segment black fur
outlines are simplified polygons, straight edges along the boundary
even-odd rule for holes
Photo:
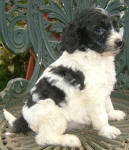
[[[60,105],[60,103],[65,101],[65,93],[60,89],[55,86],[52,85],[52,82],[49,82],[47,78],[44,78],[40,80],[41,81],[34,86],[36,86],[36,90],[34,92],[33,90],[32,97],[34,93],[38,94],[39,98],[39,100],[44,100],[48,98],[51,98],[59,107]],[[27,103],[28,107],[29,107],[35,104],[35,101],[34,103],[32,98],[31,96]]]
[[[77,87],[81,90],[83,90],[85,86],[84,83],[85,78],[82,72],[80,71],[74,71],[70,68],[69,68],[62,66],[57,66],[59,67],[55,67],[50,70],[53,72],[53,73],[58,75],[64,78],[66,82],[67,82],[73,86],[78,86],[79,84],[79,87]]]
[[[106,40],[110,34],[111,29],[110,31],[112,24],[113,26],[117,24],[115,20],[114,19],[113,21],[113,17],[105,14],[102,14],[101,10],[93,9],[87,9],[83,11],[69,24],[69,25],[64,28],[62,36],[62,45],[65,50],[70,53],[72,53],[76,50],[85,51],[87,47],[88,48],[89,48],[100,53],[102,53],[105,49],[105,44]],[[114,22],[115,21],[115,24]]]
[[[27,134],[27,132],[31,131],[31,130],[28,125],[28,124],[25,119],[24,119],[22,115],[13,123],[13,129],[15,133],[22,133]]]
[[[30,107],[34,105],[35,104],[37,103],[32,100],[32,95],[30,93],[29,95],[27,103],[27,106]]]

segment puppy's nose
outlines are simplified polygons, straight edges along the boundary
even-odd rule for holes
[[[115,44],[116,48],[122,48],[124,43],[123,42],[122,40],[118,39],[115,41]]]

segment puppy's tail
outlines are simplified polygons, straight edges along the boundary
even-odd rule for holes
[[[28,131],[32,131],[31,130],[28,125],[28,124],[24,118],[22,114],[19,118],[14,117],[10,112],[9,112],[5,109],[4,108],[3,113],[5,118],[8,122],[11,127],[12,127],[14,132],[17,133],[22,133],[27,134]]]

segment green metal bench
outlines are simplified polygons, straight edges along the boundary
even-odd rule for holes
[[[112,93],[112,97],[115,108],[120,109],[127,113],[127,117],[122,121],[113,121],[110,123],[121,129],[122,133],[118,138],[114,140],[110,140],[106,138],[98,136],[95,131],[89,125],[84,128],[70,131],[78,136],[82,140],[83,149],[88,150],[105,150],[109,149],[114,150],[129,150],[129,30],[129,0],[56,0],[58,1],[52,0],[0,0],[0,35],[5,46],[13,53],[18,54],[22,53],[31,48],[35,56],[35,64],[34,68],[33,73],[30,80],[19,78],[10,80],[6,87],[0,94],[0,101],[3,103],[0,106],[0,150],[31,150],[66,149],[71,149],[67,147],[65,148],[58,146],[53,146],[41,147],[37,145],[34,140],[34,133],[29,133],[28,135],[18,134],[13,134],[7,137],[5,133],[11,130],[5,120],[2,113],[2,109],[5,107],[15,115],[19,114],[22,106],[26,100],[28,96],[28,92],[33,86],[40,75],[42,71],[42,68],[46,67],[50,64],[60,56],[62,52],[60,42],[60,37],[64,26],[70,22],[79,12],[85,8],[88,8],[92,6],[99,6],[103,8],[108,10],[111,14],[124,14],[121,20],[121,25],[125,30],[124,35],[124,39],[125,43],[124,50],[121,54],[117,56],[116,60],[117,76],[118,81],[115,88],[115,92]]]

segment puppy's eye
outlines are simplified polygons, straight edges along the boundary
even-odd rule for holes
[[[102,27],[97,27],[96,29],[95,27],[95,32],[100,35],[104,34],[106,30],[107,29],[105,29]]]

